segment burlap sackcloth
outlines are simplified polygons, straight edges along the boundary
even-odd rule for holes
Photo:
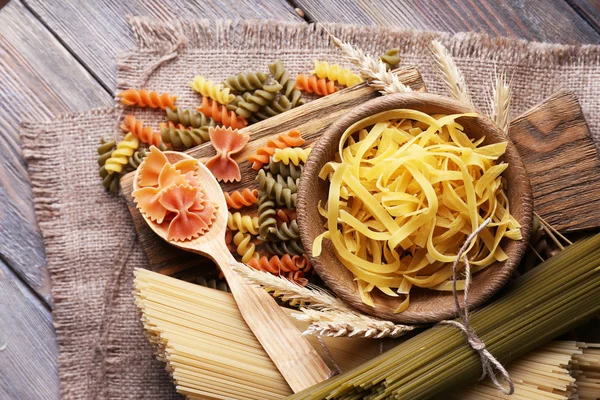
[[[148,265],[142,250],[137,242],[128,211],[120,198],[104,192],[97,174],[96,149],[100,137],[115,135],[123,109],[119,105],[115,108],[62,116],[53,121],[24,123],[22,138],[34,192],[36,213],[45,242],[48,265],[53,283],[54,319],[59,347],[59,370],[62,397],[82,399],[126,398],[167,399],[177,397],[162,364],[154,359],[142,331],[132,297],[132,269]],[[293,76],[311,71],[313,58],[342,63],[339,51],[330,44],[325,30],[312,25],[266,21],[174,21],[167,23],[135,18],[131,21],[138,48],[120,56],[118,68],[118,88],[140,87],[177,94],[179,106],[189,107],[197,105],[198,97],[189,87],[189,82],[196,73],[217,80],[241,71],[266,70],[266,64],[280,58]],[[447,34],[355,26],[327,25],[328,30],[372,54],[379,54],[388,48],[399,47],[405,64],[418,65],[430,92],[444,93],[441,82],[434,76],[427,48],[432,38],[437,37],[450,49],[463,72],[476,103],[483,111],[487,111],[490,85],[495,68],[505,68],[513,79],[513,116],[524,111],[559,89],[566,88],[576,93],[583,107],[594,138],[600,140],[600,46],[578,46],[532,43],[473,34]],[[135,114],[155,127],[164,118],[162,113],[150,110],[134,110]],[[153,72],[152,68],[158,59],[166,60]]]

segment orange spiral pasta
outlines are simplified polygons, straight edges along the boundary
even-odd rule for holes
[[[141,107],[145,107],[166,109],[167,107],[172,109],[176,108],[174,104],[178,96],[172,96],[167,93],[160,94],[155,91],[150,92],[143,89],[139,90],[129,89],[121,92],[119,95],[123,104],[130,106],[136,105]]]
[[[235,111],[229,111],[226,106],[220,104],[216,101],[212,100],[204,96],[202,98],[202,105],[197,108],[197,110],[203,113],[203,114],[226,127],[230,127],[234,129],[240,129],[245,127],[249,124],[244,117],[236,115]]]
[[[297,131],[290,131],[289,133],[280,135],[276,140],[269,140],[266,146],[260,147],[256,150],[256,153],[248,158],[249,162],[251,162],[253,170],[259,170],[263,165],[268,163],[271,156],[275,153],[275,149],[300,146],[306,141],[300,137],[300,133]]]
[[[304,272],[300,270],[298,266],[292,257],[288,255],[284,255],[283,257],[273,256],[271,258],[263,257],[250,259],[247,263],[247,265],[255,269],[265,271],[277,276],[281,276],[299,284],[304,285],[308,282],[307,281],[304,276]]]
[[[142,121],[138,120],[132,115],[126,115],[124,122],[120,128],[127,132],[131,132],[135,136],[141,141],[150,145],[153,145],[160,148],[165,148],[160,133],[156,132],[155,133],[151,127],[144,126],[144,124]]]
[[[227,205],[229,209],[239,209],[246,206],[250,206],[256,203],[258,199],[257,197],[258,191],[257,189],[252,190],[248,188],[244,188],[246,189],[229,192],[224,193]]]
[[[334,93],[339,90],[335,86],[334,81],[330,81],[324,78],[319,78],[314,75],[308,76],[301,74],[296,77],[296,84],[295,88],[310,93],[316,93],[317,95],[324,96]]]
[[[294,210],[286,208],[281,208],[276,210],[276,213],[278,220],[279,223],[285,223],[289,224],[291,221],[296,219],[296,210]]]

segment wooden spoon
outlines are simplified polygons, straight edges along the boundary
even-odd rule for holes
[[[212,259],[219,266],[225,277],[235,300],[244,319],[254,334],[294,392],[300,391],[331,377],[331,371],[313,348],[291,321],[281,310],[273,298],[265,290],[244,283],[241,277],[233,271],[232,266],[239,264],[228,249],[224,239],[227,226],[227,206],[222,189],[212,174],[202,163],[198,163],[198,177],[208,198],[218,205],[216,219],[208,232],[198,238],[185,242],[168,241],[167,227],[157,224],[142,214],[146,222],[155,233],[170,244],[184,250],[203,255]],[[172,164],[183,159],[193,159],[188,154],[170,151],[163,152]],[[139,188],[138,181],[139,167],[134,178],[134,190]]]

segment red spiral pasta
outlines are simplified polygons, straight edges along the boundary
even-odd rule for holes
[[[250,206],[258,201],[257,200],[258,190],[255,189],[253,190],[246,188],[245,189],[228,192],[224,193],[228,208],[231,209],[239,209],[246,206]]]
[[[144,126],[144,124],[142,121],[138,120],[132,115],[126,115],[124,122],[120,128],[127,132],[130,132],[140,140],[145,143],[159,147],[164,147],[160,133],[154,132],[151,127]]]
[[[136,105],[142,107],[159,108],[164,109],[169,108],[174,109],[177,96],[172,96],[167,93],[160,94],[155,91],[150,92],[143,89],[139,90],[131,89],[122,91],[119,95],[122,103],[129,106]]]
[[[324,96],[334,93],[339,90],[335,86],[334,81],[329,81],[324,78],[319,78],[314,75],[308,76],[301,74],[296,77],[296,84],[295,88],[310,93],[316,93],[317,95]]]
[[[289,255],[284,255],[283,257],[273,256],[270,259],[264,256],[259,258],[251,259],[247,263],[247,265],[255,269],[271,273],[271,274],[284,277],[304,286],[307,282],[304,276],[304,272],[300,270],[293,258]]]
[[[203,114],[226,127],[230,127],[234,129],[240,129],[245,127],[249,124],[244,117],[236,115],[235,111],[229,111],[224,105],[220,105],[217,101],[212,100],[207,97],[202,97],[202,105],[197,108],[197,110],[203,113]]]
[[[275,153],[275,149],[279,148],[294,147],[301,146],[305,141],[301,137],[299,132],[294,130],[286,134],[279,135],[279,137],[275,140],[269,140],[266,146],[259,147],[254,155],[250,156],[248,159],[252,164],[252,168],[255,170],[259,170],[263,165],[268,163],[271,156]]]

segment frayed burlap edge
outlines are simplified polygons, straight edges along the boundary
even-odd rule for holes
[[[186,39],[186,46],[190,49],[199,48],[206,49],[226,47],[244,49],[260,49],[267,45],[272,49],[287,49],[332,46],[327,31],[361,48],[370,48],[373,44],[381,45],[385,48],[399,47],[401,53],[409,52],[413,48],[426,46],[435,38],[439,39],[449,48],[455,57],[474,57],[518,63],[525,62],[532,64],[561,64],[573,62],[584,64],[600,64],[600,45],[569,45],[532,42],[517,39],[497,37],[475,33],[459,33],[455,34],[383,27],[360,26],[340,24],[312,24],[266,20],[184,20],[158,21],[145,17],[130,17],[129,21],[139,50],[151,52],[162,52],[176,44],[182,37]]]

